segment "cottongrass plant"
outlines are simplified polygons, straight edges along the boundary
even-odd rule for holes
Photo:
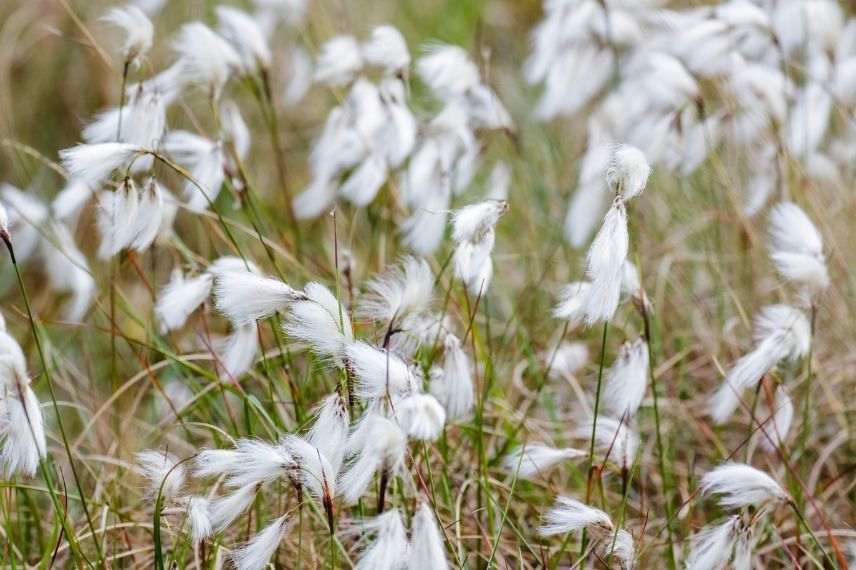
[[[285,567],[445,570],[449,568],[846,568],[851,521],[851,316],[848,188],[856,145],[856,24],[851,10],[835,0],[723,1],[718,2],[551,0],[541,6],[496,0],[443,12],[303,0],[258,0],[213,5],[188,17],[181,1],[135,0],[123,6],[67,2],[48,14],[20,1],[0,8],[2,103],[0,233],[12,265],[0,277],[4,303],[0,347],[0,558],[12,567],[233,567],[243,570]]]

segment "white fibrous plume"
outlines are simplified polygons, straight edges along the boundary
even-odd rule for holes
[[[197,544],[206,538],[210,537],[214,531],[209,513],[209,502],[205,497],[193,496],[188,499],[187,506],[187,515],[190,525],[191,534],[194,544]]]
[[[485,200],[507,201],[508,200],[511,183],[511,170],[507,163],[501,161],[497,161],[490,173],[486,187]]]
[[[14,236],[14,247],[16,259],[19,263],[28,259],[36,252],[38,247],[43,240],[41,228],[43,223],[48,219],[49,213],[48,209],[44,204],[29,193],[21,190],[9,184],[2,183],[0,187],[0,207],[4,207],[0,229],[6,231],[9,237]]]
[[[333,86],[344,86],[351,82],[355,76],[361,69],[363,65],[362,53],[359,44],[353,36],[336,36],[323,44],[315,64],[315,81]]]
[[[413,394],[394,402],[394,417],[406,434],[411,438],[418,441],[436,441],[442,433],[446,418],[446,413],[443,407],[434,396],[427,394]]]
[[[559,302],[553,310],[553,317],[567,320],[572,325],[579,324],[585,320],[586,301],[589,295],[592,284],[584,280],[570,283],[562,288],[559,294]]]
[[[208,511],[211,526],[214,531],[218,531],[223,530],[229,526],[244,512],[248,509],[255,499],[258,489],[257,484],[251,483],[229,494],[209,502]]]
[[[586,452],[571,448],[555,448],[539,442],[531,442],[519,447],[511,451],[503,460],[503,466],[506,471],[522,479],[531,479],[551,469],[559,463],[587,455]]]
[[[376,473],[382,473],[391,478],[403,473],[407,442],[406,435],[395,422],[369,411],[359,422],[347,441],[346,452],[348,463],[346,470],[339,479],[338,486],[343,497],[348,504],[355,504],[366,491]]]
[[[308,344],[312,351],[323,358],[329,359],[338,366],[343,366],[346,347],[355,340],[348,311],[326,287],[318,283],[309,283],[304,288],[305,299],[296,300],[289,307],[284,328],[290,337]]]
[[[387,323],[411,313],[419,313],[428,308],[433,298],[434,284],[434,276],[426,260],[413,257],[405,257],[397,265],[369,281],[366,287],[366,291],[357,304],[356,313],[358,317]]]
[[[573,375],[589,362],[589,351],[587,345],[581,342],[562,342],[559,346],[554,349],[544,351],[540,353],[540,359],[548,374],[552,378],[558,378]]]
[[[103,21],[117,27],[123,33],[123,39],[121,50],[124,60],[128,64],[139,66],[140,62],[152,47],[154,36],[154,29],[151,21],[141,9],[133,4],[120,8],[112,8],[102,17]]]
[[[599,548],[600,552],[602,558],[607,559],[612,556],[616,557],[620,562],[622,570],[633,570],[635,557],[636,554],[634,541],[632,535],[624,529],[618,529],[614,534],[602,542]]]
[[[141,193],[132,179],[126,179],[121,187],[112,192],[108,191],[102,192],[98,195],[98,205],[97,224],[101,238],[99,257],[107,259],[126,249],[144,251],[153,243],[161,230],[165,207],[162,187],[153,179],[149,179]]]
[[[705,527],[691,538],[689,555],[686,561],[686,569],[691,570],[720,570],[725,568],[733,553],[742,523],[739,515],[734,515],[723,523],[713,526]]]
[[[408,560],[408,543],[406,531],[400,512],[395,508],[372,519],[360,521],[355,528],[373,537],[360,555],[355,566],[355,570],[398,570],[406,567]]]
[[[282,516],[271,523],[252,538],[249,542],[232,552],[231,558],[237,570],[262,570],[267,567],[270,559],[276,551],[283,537],[289,528],[290,524],[287,516]]]
[[[495,240],[495,226],[501,216],[507,209],[507,203],[499,201],[487,201],[458,209],[453,215],[453,238],[457,244],[453,259],[456,276],[464,283],[470,293],[475,296],[484,295],[489,285],[494,270],[491,256]]]
[[[296,46],[286,57],[284,64],[283,62],[284,69],[282,73],[285,77],[287,82],[283,92],[283,100],[286,105],[291,107],[296,105],[301,101],[312,86],[314,69],[312,60],[305,50]]]
[[[400,31],[390,25],[382,25],[374,28],[369,39],[362,44],[362,55],[366,63],[381,68],[390,74],[402,73],[409,68],[411,61],[410,53],[405,40]]]
[[[259,348],[258,330],[255,323],[248,323],[237,327],[224,339],[220,339],[215,344],[215,352],[218,366],[221,370],[220,377],[234,381],[248,371],[252,366]]]
[[[135,144],[143,148],[157,149],[166,129],[166,98],[157,90],[140,86],[129,88],[127,100],[121,108],[113,107],[98,114],[82,131],[83,140],[90,144],[118,142]],[[137,172],[148,170],[153,162],[153,156],[138,157],[133,164],[133,170]]]
[[[158,294],[155,306],[155,314],[160,324],[160,332],[166,332],[183,327],[190,315],[203,304],[210,294],[213,284],[213,276],[207,272],[194,277],[186,278],[180,269],[175,269],[172,273],[170,281]]]
[[[615,419],[607,416],[599,415],[594,426],[594,436],[596,450],[604,455],[605,459],[610,460],[624,469],[629,469],[633,463],[639,444],[639,437],[635,430],[629,425],[627,419]],[[594,418],[588,418],[575,432],[575,436],[587,440],[591,439]]]
[[[81,144],[58,152],[64,168],[68,171],[71,178],[77,180],[91,187],[98,187],[111,176],[114,170],[128,168],[135,157],[145,154],[146,150],[138,145],[129,143],[108,142],[95,144]]]
[[[186,80],[206,88],[213,99],[219,99],[223,88],[234,72],[241,69],[241,57],[229,43],[203,23],[199,22],[191,22],[183,25],[172,45],[174,50],[178,56],[178,63]]]
[[[235,489],[272,481],[286,475],[297,466],[287,450],[281,446],[253,439],[240,439],[233,450],[204,450],[196,457],[194,473],[197,477],[226,476],[225,484]]]
[[[375,400],[390,396],[403,396],[412,393],[416,388],[416,380],[408,365],[397,356],[386,350],[376,348],[364,342],[360,341],[349,345],[345,352],[346,357],[356,379],[355,393],[361,398],[367,400]]]
[[[759,506],[766,503],[790,500],[789,496],[775,480],[765,473],[755,468],[745,464],[730,462],[722,465],[704,475],[701,481],[701,491],[707,495],[720,495],[719,503],[723,508],[736,509],[752,505]]]
[[[332,500],[336,493],[336,479],[337,473],[321,450],[305,439],[294,435],[287,435],[282,440],[282,445],[292,456],[300,473],[301,481],[314,497],[328,507],[332,504]]]
[[[780,385],[776,390],[773,404],[772,417],[772,422],[763,428],[766,435],[762,435],[761,444],[767,451],[772,452],[778,447],[782,445],[786,439],[792,423],[794,415],[794,406],[785,388]]]
[[[236,51],[240,59],[242,74],[249,75],[260,69],[265,70],[271,66],[272,56],[268,41],[263,31],[252,17],[244,11],[228,6],[217,6],[216,11],[219,24],[218,32]]]
[[[57,292],[71,292],[71,298],[63,309],[63,318],[73,322],[78,322],[83,319],[92,303],[96,289],[96,285],[91,273],[85,256],[77,247],[68,227],[61,223],[57,222],[50,225],[50,233],[52,238],[43,242],[42,254],[50,288]]]
[[[550,536],[560,534],[564,534],[586,530],[594,540],[601,540],[609,538],[614,531],[614,526],[610,517],[604,512],[570,497],[560,496],[553,507],[545,513],[542,525],[539,529],[539,533],[544,536]]]
[[[217,308],[236,326],[241,326],[271,316],[276,312],[284,309],[292,302],[304,296],[286,284],[276,279],[260,276],[248,271],[243,272],[231,271],[221,273],[215,277],[214,295]]]
[[[611,157],[611,147],[606,144],[590,144],[581,162],[576,190],[570,202],[564,225],[565,237],[573,248],[581,248],[590,237],[596,228],[597,221],[607,209],[609,202],[606,182],[604,174],[608,169]]]
[[[136,454],[136,460],[140,471],[148,483],[150,496],[156,498],[160,495],[165,499],[170,499],[176,497],[186,482],[187,473],[184,466],[177,457],[165,451],[147,450]]]
[[[638,149],[625,145],[617,145],[613,150],[609,166],[606,172],[606,179],[616,196],[588,252],[586,268],[587,275],[591,282],[585,302],[585,320],[588,325],[611,319],[617,308],[620,298],[622,278],[629,247],[629,239],[627,225],[626,201],[640,194],[644,189],[651,170],[643,153]]]
[[[799,310],[782,304],[764,307],[755,319],[753,332],[755,347],[752,352],[740,358],[729,371],[721,386],[709,400],[709,413],[716,423],[722,424],[732,415],[739,405],[743,390],[755,387],[762,378],[766,374],[782,360],[795,360],[804,356],[808,353],[811,341],[811,325],[805,315]]]
[[[819,291],[829,286],[829,278],[823,251],[823,241],[820,233],[802,209],[792,202],[782,202],[773,208],[770,215],[769,237],[771,258],[780,274],[787,280],[805,287],[810,291]]]
[[[469,417],[474,406],[475,396],[472,375],[472,365],[459,340],[456,336],[449,334],[444,338],[444,354],[442,366],[438,371],[430,376],[430,392],[444,405],[449,420],[463,420]]]
[[[417,72],[430,89],[442,99],[446,100],[463,94],[480,84],[479,70],[462,47],[440,44],[433,44],[426,47],[424,56],[419,59],[416,66]]]
[[[30,381],[26,374],[26,363],[22,352],[16,341],[3,330],[0,334],[0,473],[5,478],[12,478],[16,473],[28,477],[34,476],[40,462],[47,454],[44,421],[37,397],[30,386]]]
[[[170,131],[165,137],[163,143],[163,149],[166,154],[189,171],[193,181],[187,180],[184,184],[184,197],[188,208],[192,211],[201,212],[207,209],[217,198],[223,185],[225,178],[224,166],[227,159],[222,143],[210,140],[204,137],[185,131]]]
[[[644,396],[647,385],[649,362],[648,348],[644,339],[640,338],[632,342],[627,342],[623,344],[615,361],[607,376],[603,394],[603,401],[606,412],[614,417],[632,417],[636,414]]]
[[[407,570],[445,570],[449,568],[444,541],[438,522],[427,500],[423,497],[420,501],[411,523],[411,537],[408,555]]]
[[[321,451],[322,455],[326,458],[335,474],[339,473],[344,457],[346,444],[349,436],[350,420],[347,404],[340,394],[334,393],[326,398],[318,408],[314,422],[307,435],[307,441]]]

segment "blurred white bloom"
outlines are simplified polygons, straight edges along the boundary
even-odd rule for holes
[[[212,535],[214,531],[209,514],[209,501],[203,497],[193,496],[188,499],[187,510],[187,516],[190,523],[191,531],[191,535],[195,545]]]
[[[493,266],[491,255],[495,240],[495,226],[499,219],[507,210],[507,202],[486,201],[460,208],[453,215],[453,238],[457,244],[453,259],[456,276],[463,282],[471,294],[476,296],[485,295],[493,273]]]
[[[587,453],[573,448],[555,448],[539,442],[531,442],[512,450],[503,460],[503,466],[506,471],[523,479],[531,479],[539,474],[549,470],[561,462],[587,455]]]
[[[431,375],[430,391],[444,406],[450,420],[462,420],[468,418],[472,411],[475,397],[472,375],[472,365],[458,338],[451,334],[447,334],[444,339],[444,356],[441,370]]]
[[[603,396],[604,407],[608,414],[619,418],[623,416],[630,418],[636,414],[644,396],[647,385],[649,364],[649,356],[646,341],[641,337],[632,342],[625,342],[621,347],[618,355],[607,375]]]
[[[135,144],[111,142],[110,143],[88,144],[82,144],[58,151],[64,168],[68,171],[71,178],[86,184],[90,187],[98,187],[109,178],[113,171],[122,168],[127,168],[134,158],[138,157],[146,152],[143,148]]]
[[[686,564],[687,570],[718,570],[725,568],[733,553],[741,522],[739,515],[734,515],[725,522],[718,525],[705,527],[691,538],[690,549]]]
[[[282,75],[286,77],[287,81],[285,89],[283,93],[283,100],[286,105],[293,106],[301,101],[312,85],[314,71],[312,60],[305,50],[296,46],[286,55],[285,69]]]
[[[559,294],[559,304],[553,309],[553,316],[556,318],[565,319],[569,321],[571,325],[575,325],[583,321],[585,317],[586,301],[589,295],[591,283],[583,281],[579,281],[570,283],[562,288]]]
[[[209,95],[214,99],[218,99],[225,85],[235,71],[239,70],[241,66],[241,57],[229,43],[204,24],[198,21],[184,24],[180,30],[172,46],[179,57],[178,62],[181,67],[181,71],[189,82],[196,83],[209,89]]]
[[[447,559],[443,536],[439,527],[438,522],[426,498],[422,496],[411,523],[411,539],[408,554],[407,570],[447,570],[449,566]]]
[[[603,223],[592,244],[587,255],[587,266],[586,272],[590,282],[584,304],[585,321],[588,326],[600,321],[609,321],[613,316],[619,304],[623,269],[629,247],[626,208],[620,198],[616,199],[605,217]]]
[[[420,77],[439,98],[444,100],[461,95],[480,84],[480,79],[478,69],[464,49],[456,46],[441,44],[431,44],[425,47],[425,54],[417,60],[416,69]]]
[[[442,433],[446,418],[446,413],[443,407],[433,395],[416,393],[395,401],[394,406],[394,416],[404,431],[410,438],[420,441],[436,441]]]
[[[289,26],[298,26],[305,20],[309,2],[308,0],[253,0],[253,4],[256,8],[255,16],[260,25],[268,36],[271,36],[277,23],[280,20]]]
[[[119,28],[124,35],[121,49],[123,57],[126,63],[132,63],[139,66],[141,60],[153,46],[154,29],[152,23],[143,11],[133,3],[121,8],[112,8],[103,16],[102,20]]]
[[[555,505],[543,516],[543,524],[539,529],[539,533],[544,536],[563,534],[585,530],[589,532],[591,538],[595,540],[602,540],[610,537],[614,530],[613,524],[609,516],[604,512],[569,497],[559,496]]]
[[[354,341],[353,331],[347,309],[343,307],[329,289],[319,283],[309,283],[304,288],[305,297],[292,303],[289,307],[284,328],[289,336],[307,343],[313,351],[321,357],[331,359],[338,366],[342,365],[346,347]]]
[[[347,469],[340,477],[338,485],[347,504],[355,504],[366,491],[374,475],[379,472],[385,473],[387,477],[395,477],[403,472],[407,443],[406,435],[396,423],[370,411],[358,423],[356,428],[348,439],[346,455],[350,458]]]
[[[789,501],[789,496],[775,480],[765,473],[755,468],[745,464],[729,462],[722,465],[704,475],[701,481],[701,491],[707,495],[714,494],[721,495],[719,503],[723,508],[736,509],[751,505],[758,506],[769,501]]]
[[[351,82],[363,66],[362,53],[359,44],[353,36],[336,36],[323,44],[315,64],[314,78],[316,82],[325,83],[332,86],[344,86]]]
[[[398,29],[388,25],[381,25],[373,29],[369,40],[363,43],[362,50],[363,57],[368,64],[383,68],[388,74],[404,73],[409,67],[411,59],[407,44]]]
[[[762,308],[754,323],[754,337],[755,347],[752,352],[740,358],[729,371],[723,383],[709,401],[709,413],[717,424],[724,423],[737,408],[740,402],[739,397],[743,390],[757,385],[761,378],[782,360],[796,360],[809,352],[811,338],[810,323],[802,312],[786,305],[772,305]]]
[[[780,385],[776,389],[772,412],[773,416],[772,422],[763,428],[767,437],[762,437],[761,444],[767,451],[771,452],[775,451],[776,447],[781,446],[787,437],[794,415],[794,406],[784,387]]]
[[[571,200],[564,224],[564,233],[572,247],[577,248],[582,247],[592,234],[597,226],[597,221],[607,209],[609,195],[607,191],[604,175],[609,166],[611,157],[611,146],[604,144],[590,144],[582,158],[576,190]]]
[[[416,381],[408,365],[398,357],[386,350],[376,348],[364,342],[360,341],[347,346],[345,353],[356,380],[355,393],[361,398],[367,400],[375,400],[390,396],[402,396],[412,393],[416,388]]]
[[[43,242],[42,254],[50,288],[57,292],[70,292],[73,296],[63,309],[64,319],[74,322],[81,321],[90,307],[94,297],[96,286],[85,257],[77,247],[71,233],[67,227],[61,223],[57,222],[49,225],[51,238]]]
[[[116,191],[104,191],[98,195],[98,206],[97,225],[101,238],[98,256],[102,259],[108,259],[128,247],[135,238],[136,234],[135,222],[138,216],[139,194],[136,185],[129,177]]]
[[[94,194],[91,188],[86,184],[78,180],[70,179],[63,188],[54,198],[51,204],[51,210],[55,218],[63,221],[67,221],[73,225],[76,221],[81,210]]]
[[[405,527],[398,509],[393,509],[372,519],[361,521],[358,525],[359,530],[363,533],[374,535],[374,539],[364,550],[359,557],[355,566],[355,570],[398,570],[405,567],[408,561],[408,542]],[[420,568],[427,568],[427,566],[420,566]]]
[[[270,559],[276,551],[284,535],[288,530],[290,526],[287,516],[282,516],[271,523],[257,534],[247,543],[231,553],[231,558],[237,570],[262,570],[267,567]]]
[[[336,478],[337,474],[328,460],[321,450],[308,441],[298,436],[292,435],[286,435],[282,440],[282,445],[294,459],[301,475],[301,482],[317,500],[321,501],[329,509],[336,494]]]
[[[594,434],[596,450],[602,453],[607,458],[624,469],[628,469],[632,466],[639,444],[639,437],[635,430],[629,426],[627,420],[614,419],[603,415],[598,415]],[[592,437],[593,418],[589,418],[574,431],[574,436],[588,440]]]
[[[163,150],[178,163],[188,169],[196,184],[189,180],[184,183],[184,193],[188,208],[192,211],[204,211],[217,199],[225,178],[224,166],[226,158],[222,144],[186,131],[170,131],[163,140]]]
[[[121,108],[113,107],[100,113],[82,131],[83,140],[90,144],[116,142],[131,143],[141,147],[154,149],[158,147],[166,127],[166,99],[156,90],[141,87],[129,88],[128,99]],[[132,169],[136,172],[147,170],[152,166],[153,156],[138,157],[134,162]]]
[[[639,149],[626,145],[617,145],[613,150],[609,166],[606,171],[607,182],[617,195],[626,201],[641,194],[646,185],[651,169],[644,154]]]
[[[549,367],[548,373],[551,378],[559,378],[563,376],[572,375],[588,363],[589,357],[589,351],[587,345],[581,342],[562,342],[559,346],[553,349],[540,352],[540,359],[544,367]]]
[[[155,313],[160,324],[160,328],[163,333],[183,327],[189,316],[193,312],[209,297],[213,283],[213,278],[208,272],[186,280],[180,269],[176,269],[172,273],[170,281],[158,294],[155,306]]]
[[[147,479],[149,486],[149,492],[152,497],[156,497],[160,494],[165,499],[170,499],[177,496],[186,481],[186,470],[183,464],[179,464],[179,459],[173,455],[164,451],[146,450],[136,454],[136,461],[143,476]]]
[[[497,161],[492,169],[487,182],[485,196],[485,200],[507,201],[511,184],[511,170],[507,163],[503,161]]]
[[[222,5],[216,7],[216,12],[219,23],[219,34],[231,44],[240,58],[243,73],[249,75],[260,69],[265,70],[269,68],[272,60],[272,56],[267,39],[255,20],[247,13],[239,9]]]
[[[827,86],[813,80],[798,93],[796,102],[790,114],[787,135],[788,148],[795,155],[804,157],[809,155],[817,149],[829,127],[833,102]]]
[[[215,277],[214,297],[217,308],[236,326],[244,325],[270,316],[276,312],[285,309],[289,303],[303,298],[303,295],[277,279],[259,276],[247,271],[241,272],[223,272]]]
[[[49,211],[42,202],[30,193],[21,190],[9,184],[3,183],[0,186],[0,208],[4,209],[0,215],[0,231],[5,231],[13,240],[16,260],[20,263],[30,258],[36,250],[43,238],[41,229],[48,217]]]
[[[24,357],[14,339],[4,332],[2,336],[4,341],[0,346],[0,473],[5,478],[10,478],[19,473],[24,476],[30,477],[34,475],[41,460],[45,458],[47,453],[44,422],[38,399],[30,386],[30,381],[26,374]]]
[[[778,271],[785,279],[804,286],[814,291],[825,289],[829,284],[829,278],[824,256],[822,237],[820,233],[802,209],[792,202],[783,202],[776,205],[771,211],[770,218],[769,234],[771,257]]]
[[[296,467],[294,459],[282,446],[270,444],[259,440],[243,439],[237,441],[234,450],[204,450],[196,457],[194,474],[199,477],[227,475],[225,484],[234,488],[239,488],[271,481],[286,475]]]

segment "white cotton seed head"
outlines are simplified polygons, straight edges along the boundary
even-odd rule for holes
[[[765,427],[766,437],[762,435],[761,442],[762,446],[769,452],[774,452],[778,446],[782,445],[786,439],[792,423],[794,415],[794,405],[785,388],[780,385],[776,390],[773,406],[772,414],[773,418],[771,422]]]
[[[101,238],[98,254],[101,259],[108,259],[131,245],[136,237],[138,228],[137,220],[140,215],[139,208],[140,195],[137,188],[132,179],[126,179],[122,186],[114,191],[105,191],[98,195],[98,209],[96,222]]]
[[[239,55],[243,73],[248,74],[254,73],[259,68],[265,69],[269,67],[272,60],[272,56],[267,39],[255,20],[250,15],[243,11],[229,6],[217,6],[216,12],[219,23],[219,34],[228,41]]]
[[[0,206],[3,210],[0,214],[0,231],[5,238],[14,238],[14,247],[16,259],[20,263],[30,258],[37,250],[44,237],[42,228],[49,216],[49,211],[41,201],[30,193],[21,190],[9,184],[0,184]]]
[[[199,477],[219,476],[227,475],[226,484],[231,487],[238,488],[270,481],[280,478],[295,467],[294,460],[286,450],[280,446],[253,439],[240,439],[233,450],[204,450],[196,457],[194,473]]]
[[[43,242],[41,251],[47,274],[49,287],[56,292],[71,292],[71,300],[63,307],[63,318],[69,321],[78,322],[83,318],[91,305],[96,291],[96,285],[91,273],[85,256],[76,246],[71,232],[68,227],[58,221],[48,225],[52,238]]]
[[[396,401],[394,405],[394,415],[396,420],[409,437],[418,441],[436,441],[442,433],[446,418],[446,413],[443,407],[434,396],[427,394],[421,394],[417,393]]]
[[[407,570],[445,570],[449,568],[443,536],[438,525],[438,522],[427,500],[423,497],[420,501],[411,523],[411,540],[408,555]]]
[[[101,19],[105,22],[111,24],[120,29],[124,37],[121,49],[122,54],[125,61],[139,65],[139,59],[144,57],[152,47],[154,35],[154,29],[151,21],[141,9],[132,4],[123,7],[110,9]]]
[[[347,404],[341,394],[335,393],[326,398],[318,408],[315,420],[307,435],[307,441],[320,450],[331,466],[334,474],[338,474],[342,464],[349,432],[350,420]]]
[[[635,557],[635,547],[632,535],[624,529],[619,529],[612,535],[603,540],[600,549],[602,558],[614,556],[620,561],[622,570],[633,570]]]
[[[734,549],[740,525],[740,515],[734,515],[725,522],[718,525],[705,527],[691,538],[689,555],[686,564],[687,570],[722,570],[728,562]]]
[[[197,544],[212,535],[214,531],[209,513],[209,502],[205,497],[193,496],[188,499],[187,510],[187,516],[190,524],[191,534],[194,544]]]
[[[392,74],[405,72],[410,67],[411,57],[406,42],[399,30],[392,26],[383,25],[374,28],[368,41],[364,42],[362,49],[362,56],[368,64],[382,68],[388,73]]]
[[[356,206],[364,207],[372,202],[387,179],[388,171],[386,160],[380,154],[372,154],[367,157],[358,168],[353,171],[338,189],[338,194]]]
[[[492,231],[499,219],[508,209],[508,202],[488,200],[483,202],[469,205],[457,210],[453,214],[453,239],[459,243],[466,241],[475,242],[482,241]]]
[[[337,474],[332,466],[321,450],[305,439],[294,435],[286,435],[282,441],[282,445],[294,459],[300,474],[302,483],[317,500],[329,503],[336,494],[336,478]]]
[[[809,320],[803,312],[788,305],[778,304],[763,307],[753,322],[753,337],[756,343],[762,342],[766,339],[776,338],[782,346],[781,350],[785,353],[784,357],[793,360],[803,357],[808,353],[811,343],[811,326]]]
[[[767,474],[755,468],[745,464],[729,462],[722,465],[704,475],[701,481],[701,491],[707,495],[713,494],[720,495],[719,503],[723,508],[736,509],[751,505],[757,506],[766,502],[789,500],[789,496],[779,484]]]
[[[244,325],[270,316],[276,312],[285,309],[289,303],[303,297],[299,293],[286,284],[276,279],[259,276],[249,272],[225,272],[215,278],[214,296],[217,308],[236,326]]]
[[[586,272],[590,282],[585,301],[585,323],[591,325],[597,322],[611,320],[617,308],[620,298],[622,277],[629,246],[626,211],[623,203],[617,199],[606,215],[602,225],[590,247],[587,257],[587,267]]]
[[[417,61],[416,68],[420,77],[438,97],[445,100],[463,94],[480,83],[478,69],[469,57],[465,50],[456,46],[440,44],[436,44],[425,47],[425,54]]]
[[[355,393],[361,398],[369,400],[379,399],[389,395],[394,396],[407,395],[415,390],[415,379],[407,364],[395,355],[386,350],[379,349],[360,341],[349,345],[345,352],[349,366],[353,372],[356,379]]]
[[[196,83],[209,89],[212,95],[217,98],[234,71],[240,70],[241,64],[241,57],[229,43],[203,23],[197,21],[184,24],[180,30],[172,46],[179,57],[179,62],[183,74],[189,82]]]
[[[595,449],[609,460],[623,468],[631,468],[639,445],[639,437],[635,430],[629,425],[627,419],[621,420],[599,415],[594,429]],[[583,439],[590,440],[592,434],[593,418],[589,418],[574,431],[575,436]]]
[[[163,136],[166,126],[166,97],[157,90],[144,87],[134,87],[128,94],[127,100],[121,108],[113,107],[98,114],[82,131],[82,138],[88,144],[117,142],[128,143],[151,149],[157,148]],[[133,165],[133,171],[137,172],[148,170],[154,161],[152,156],[137,158]]]
[[[646,185],[651,169],[643,152],[635,147],[624,145],[618,145],[613,150],[611,160],[606,174],[608,183],[616,193],[620,195],[623,200],[628,200],[642,193]]]
[[[231,558],[237,570],[262,570],[267,566],[270,559],[276,551],[283,537],[290,525],[286,516],[282,516],[274,521],[258,533],[247,543],[231,553]]]
[[[208,508],[208,512],[211,526],[214,531],[221,531],[229,526],[244,512],[251,506],[255,498],[257,491],[257,486],[254,482],[250,484],[242,487],[227,495],[210,502]]]
[[[559,294],[559,302],[553,310],[553,317],[567,320],[573,325],[581,323],[585,317],[586,301],[590,293],[591,283],[584,281],[577,281],[569,284],[563,287]]]
[[[338,366],[342,366],[346,348],[354,339],[350,318],[347,310],[325,286],[318,283],[309,283],[304,288],[305,298],[292,303],[289,307],[284,328],[290,337],[307,343],[317,355],[330,360]]]
[[[405,257],[401,262],[381,275],[369,281],[365,293],[357,305],[357,315],[362,318],[388,322],[395,318],[400,318],[409,313],[417,313],[427,308],[433,299],[434,276],[426,260],[413,257]]]
[[[557,498],[556,503],[544,516],[542,525],[539,529],[539,533],[544,536],[549,536],[587,530],[593,539],[600,540],[610,535],[614,528],[611,519],[605,512],[568,497],[561,496]]]
[[[44,421],[37,397],[31,388],[24,384],[25,377],[20,377],[13,384],[6,380],[0,383],[0,439],[3,443],[0,447],[0,473],[5,478],[12,478],[16,473],[30,478],[36,473],[39,463],[47,455]]]
[[[356,74],[360,71],[363,65],[362,53],[359,44],[353,36],[336,36],[323,44],[315,64],[314,78],[316,82],[323,83],[333,86],[344,86],[351,82]]]
[[[165,499],[170,499],[176,497],[185,483],[187,475],[184,465],[180,463],[177,457],[169,453],[155,450],[147,450],[136,454],[136,461],[142,474],[148,482],[150,495],[155,498],[160,494]]]
[[[623,344],[615,361],[607,376],[603,397],[604,405],[609,414],[615,417],[632,417],[636,414],[644,396],[647,385],[649,363],[647,343],[642,337],[634,341]]]
[[[823,252],[822,236],[802,209],[792,202],[782,202],[773,208],[770,215],[769,237],[771,258],[780,274],[787,280],[806,287],[811,291],[819,291],[829,286],[829,277]]]
[[[357,526],[365,533],[374,534],[374,540],[369,543],[359,557],[355,566],[355,570],[399,570],[407,564],[408,548],[408,541],[405,527],[398,509],[393,509],[372,519],[362,522]]]
[[[59,151],[59,155],[64,168],[68,171],[71,178],[86,184],[90,187],[98,187],[109,178],[113,171],[122,168],[126,168],[133,159],[144,152],[143,148],[133,144],[112,142],[114,143],[82,144]]]
[[[445,408],[449,419],[460,421],[468,418],[472,412],[474,406],[475,394],[472,376],[472,363],[463,348],[460,341],[456,336],[449,334],[444,338],[444,352],[442,368],[431,376],[430,391]]]
[[[503,460],[503,466],[506,471],[514,476],[524,479],[531,479],[551,469],[563,461],[585,456],[585,452],[571,448],[555,448],[539,442],[532,442],[516,448],[509,453]]]
[[[222,378],[234,381],[251,369],[259,349],[258,329],[255,323],[249,323],[236,328],[224,339],[219,339],[215,346],[215,351],[218,367]]]
[[[347,504],[355,504],[365,492],[375,474],[384,469],[390,476],[395,476],[403,470],[408,439],[397,423],[375,413],[369,412],[361,419],[348,439],[346,452],[350,459],[347,469],[340,478],[338,486]]]
[[[166,332],[183,327],[191,313],[201,306],[210,294],[213,283],[213,278],[210,274],[205,273],[189,279],[185,279],[180,269],[176,269],[173,273],[169,282],[158,295],[155,307],[155,314],[160,324],[161,332]]]
[[[225,179],[224,165],[226,161],[226,155],[222,144],[192,133],[184,131],[170,131],[165,137],[163,143],[163,150],[177,162],[188,169],[196,184],[188,180],[184,186],[184,197],[187,202],[185,207],[195,212],[201,212],[205,210],[216,200]]]

